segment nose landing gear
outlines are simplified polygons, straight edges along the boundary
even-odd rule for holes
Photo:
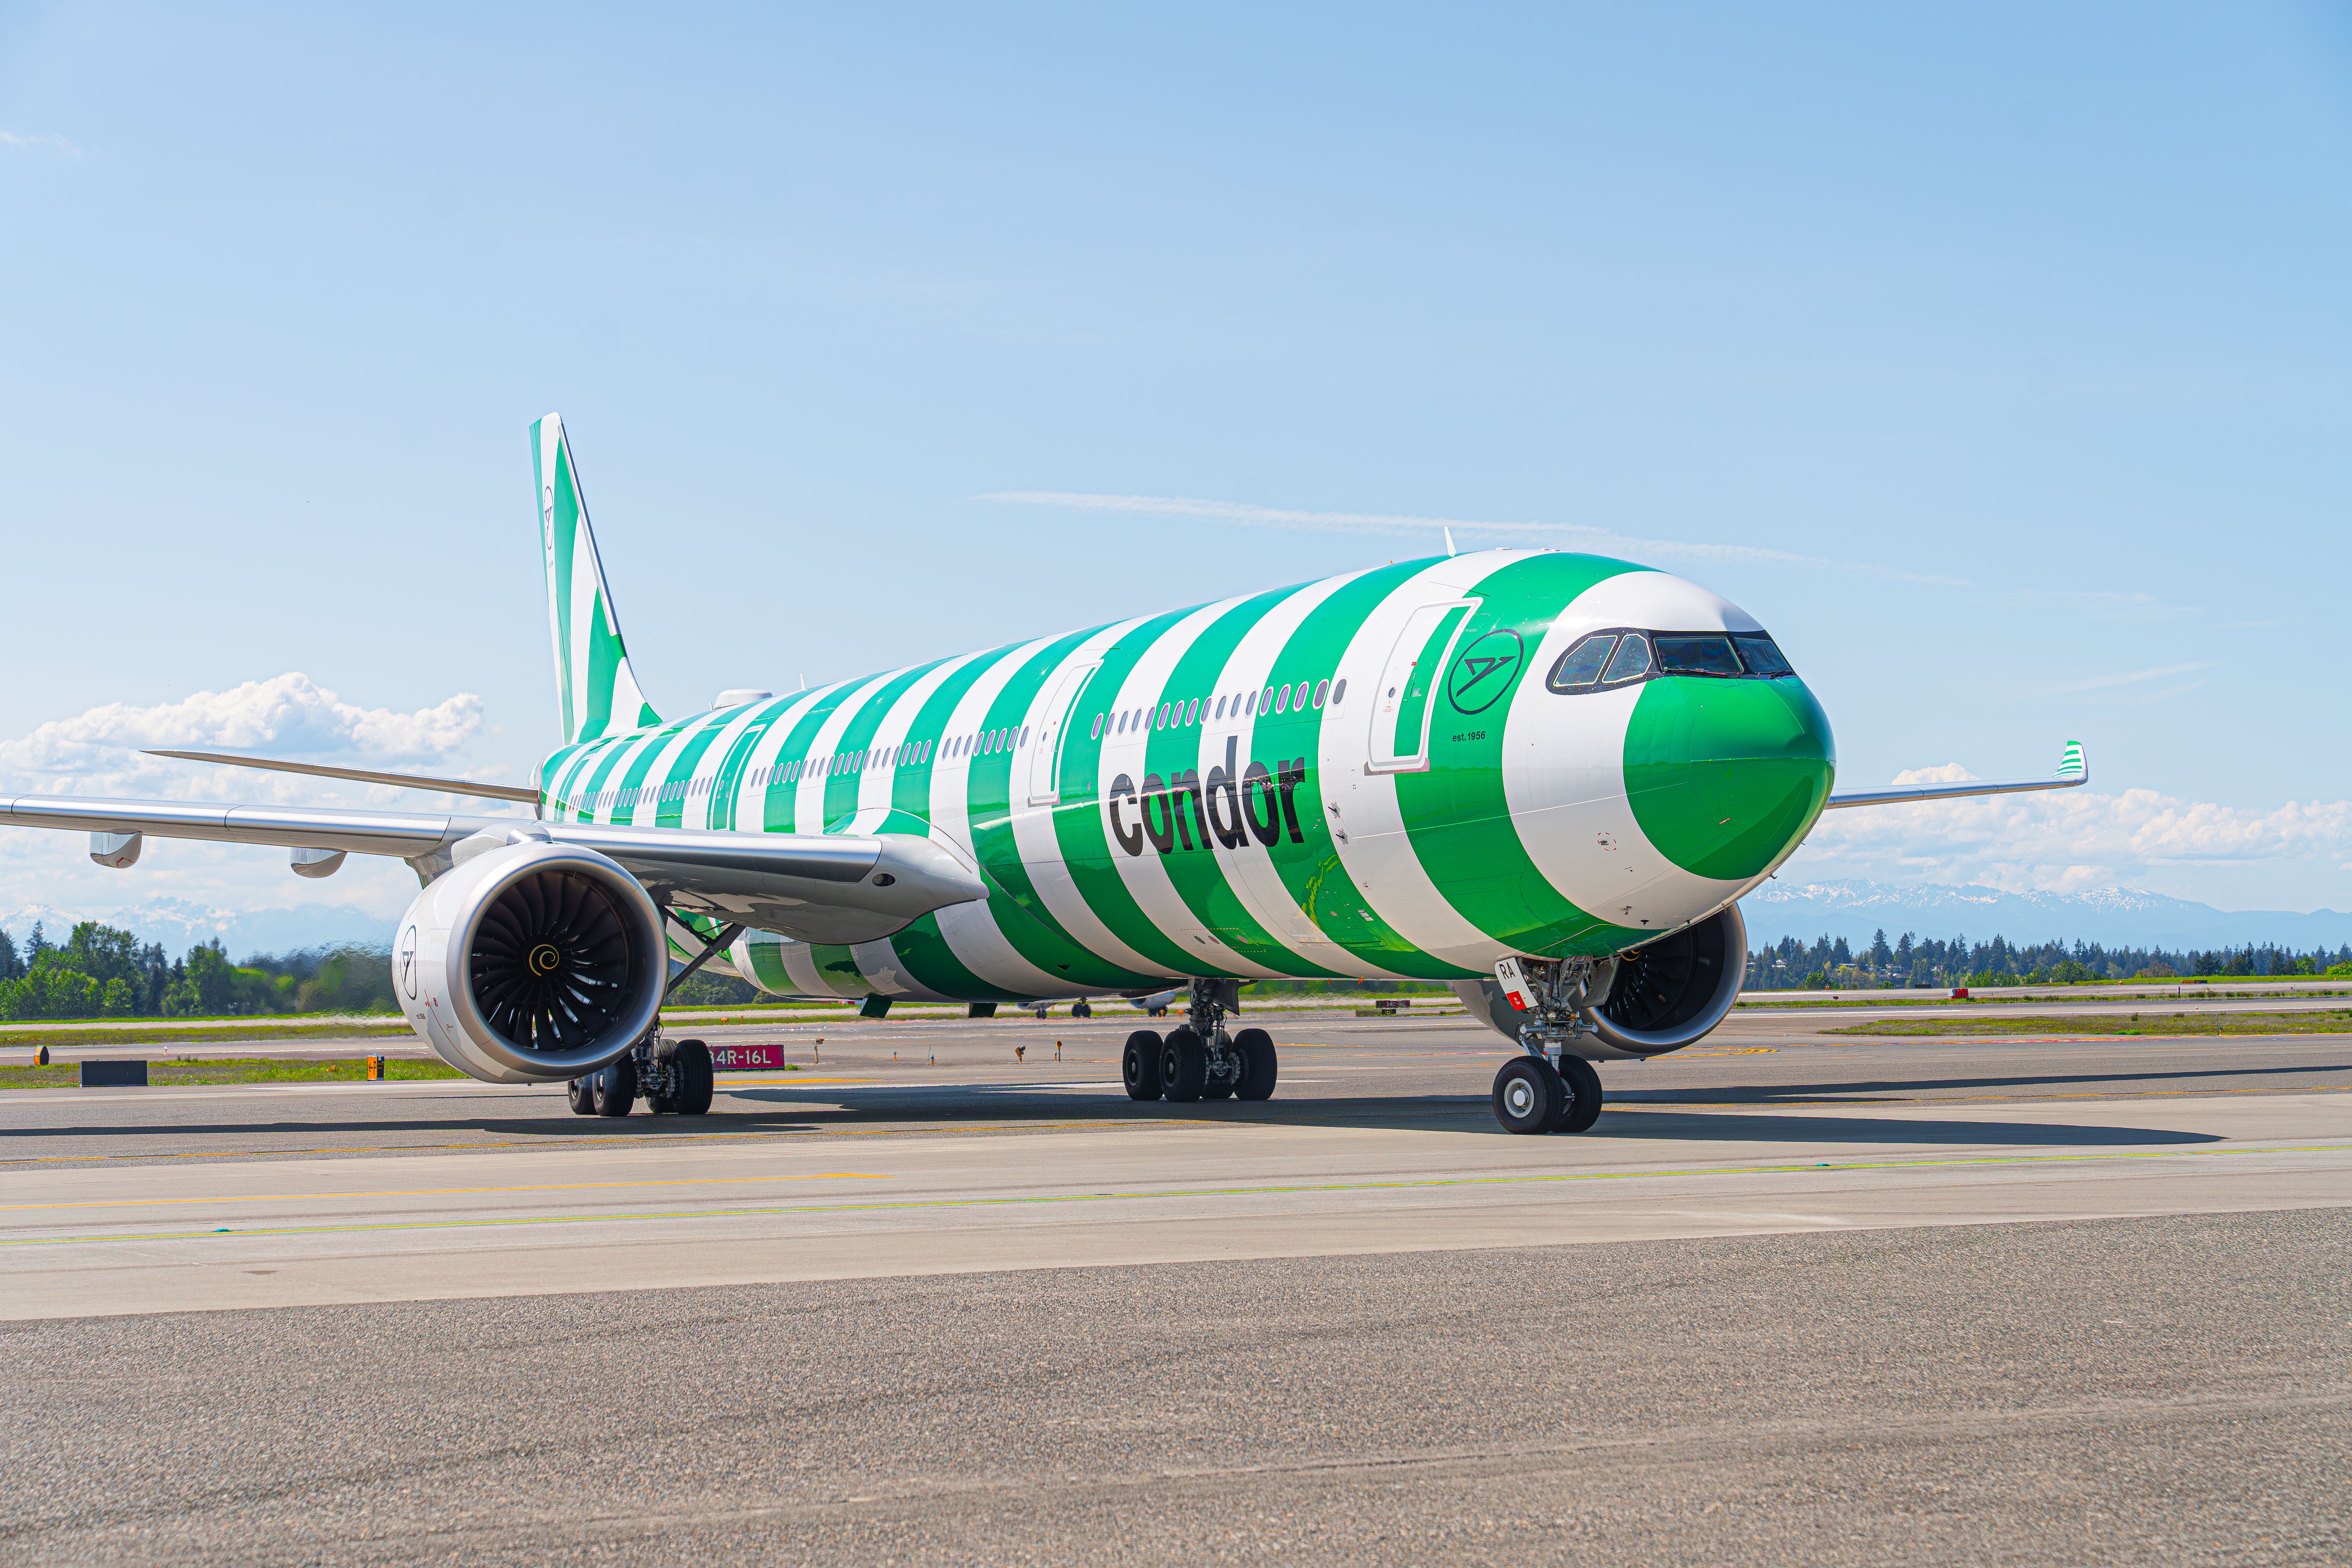
[[[1495,1079],[1491,1100],[1497,1121],[1512,1133],[1584,1132],[1595,1125],[1604,1096],[1593,1064],[1571,1051],[1577,1038],[1594,1033],[1582,1010],[1606,996],[1614,969],[1598,974],[1590,961],[1546,962],[1520,961],[1530,1007],[1517,1034],[1525,1055],[1504,1065]]]
[[[1556,1068],[1547,1057],[1528,1053],[1505,1064],[1493,1081],[1492,1104],[1497,1121],[1510,1133],[1586,1132],[1595,1123],[1602,1107],[1603,1094],[1597,1072],[1590,1062],[1573,1056],[1564,1056]]]

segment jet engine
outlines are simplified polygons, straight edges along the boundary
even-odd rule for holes
[[[1569,1053],[1596,1060],[1661,1056],[1701,1039],[1721,1022],[1737,1000],[1746,968],[1745,923],[1735,903],[1697,922],[1595,965],[1580,1014],[1593,1032],[1576,1036]],[[1533,1014],[1513,1011],[1495,980],[1451,982],[1471,1014],[1514,1040]]]
[[[661,913],[648,892],[623,866],[592,849],[552,843],[526,826],[498,841],[468,840],[457,847],[457,865],[423,889],[401,920],[394,949],[394,984],[408,1020],[441,1058],[478,1080],[509,1083],[562,1080],[586,1075],[625,1053],[654,1026],[667,988],[668,965]]]
[[[1734,903],[1705,920],[1620,955],[1599,1001],[1583,1010],[1599,1044],[1612,1048],[1609,1054],[1624,1058],[1663,1055],[1696,1042],[1712,1031],[1732,1009],[1746,973],[1745,921]]]

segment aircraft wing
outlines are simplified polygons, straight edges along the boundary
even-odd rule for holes
[[[984,898],[988,889],[976,866],[946,844],[914,835],[755,834],[535,820],[524,817],[404,813],[358,808],[287,806],[27,795],[0,798],[0,825],[90,832],[93,859],[120,868],[132,863],[144,836],[394,857],[408,861],[425,881],[477,851],[531,838],[596,850],[623,865],[663,904],[821,943],[849,944],[889,935],[933,910]]]
[[[2086,756],[2080,742],[2069,742],[2055,774],[2046,779],[1997,782],[1971,781],[1891,786],[1835,792],[1830,795],[1824,809],[1921,801],[1998,794],[2078,787],[2090,782]]]

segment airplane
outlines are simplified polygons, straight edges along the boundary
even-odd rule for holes
[[[1692,1045],[1727,1016],[1745,974],[1746,934],[1738,902],[1796,851],[1824,810],[2085,784],[2089,767],[2077,742],[2049,778],[1839,790],[1829,719],[1758,621],[1688,579],[1625,561],[1554,550],[1490,549],[1416,559],[794,690],[728,689],[707,710],[665,720],[645,695],[624,642],[563,424],[551,413],[530,426],[562,741],[524,788],[209,752],[161,754],[530,804],[530,818],[326,807],[0,796],[0,825],[87,831],[99,864],[130,868],[147,836],[285,847],[298,875],[330,876],[353,853],[407,860],[422,889],[394,931],[394,986],[408,1021],[443,1061],[486,1083],[564,1083],[581,1114],[707,1113],[714,1087],[708,1047],[661,1036],[660,1007],[681,981],[707,965],[781,997],[971,1004],[1111,997],[1185,1010],[1181,1026],[1129,1036],[1121,1072],[1135,1100],[1265,1100],[1279,1066],[1266,1031],[1225,1026],[1254,979],[1439,980],[1512,1046],[1490,1093],[1499,1124],[1523,1135],[1590,1130],[1604,1100],[1594,1061],[1654,1058]]]

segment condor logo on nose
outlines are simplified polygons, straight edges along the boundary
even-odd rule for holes
[[[1492,706],[1511,686],[1523,658],[1523,642],[1517,632],[1499,628],[1480,637],[1458,657],[1449,672],[1445,689],[1450,701],[1458,711],[1470,715]]]

